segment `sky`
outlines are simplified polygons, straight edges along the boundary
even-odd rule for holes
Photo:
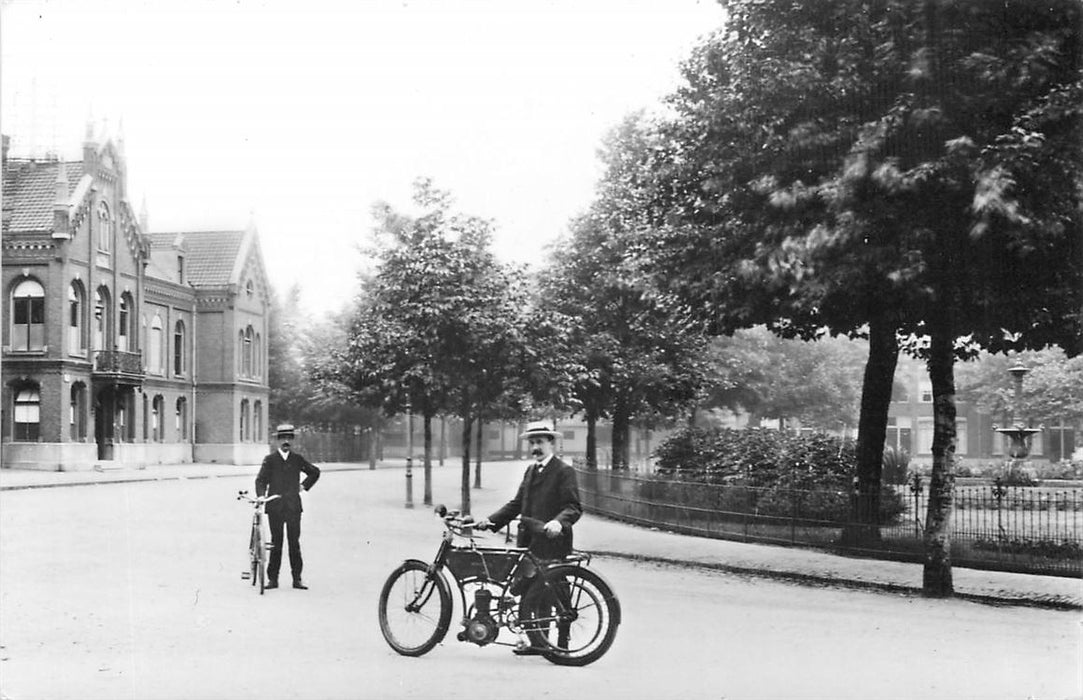
[[[456,210],[495,221],[494,253],[506,263],[535,267],[544,260],[544,248],[566,233],[568,221],[588,206],[601,170],[596,154],[606,133],[632,111],[655,108],[679,83],[679,65],[700,37],[720,25],[723,11],[714,0],[401,0],[303,1],[3,0],[0,4],[0,129],[12,138],[12,154],[79,158],[86,129],[125,140],[129,199],[138,212],[145,202],[150,232],[242,228],[254,222],[271,283],[280,295],[297,283],[303,306],[315,314],[341,309],[357,292],[357,270],[367,262],[358,248],[370,241],[373,203],[384,200],[403,212],[411,211],[412,182],[424,176],[454,196]]]

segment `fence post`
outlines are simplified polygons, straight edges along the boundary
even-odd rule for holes
[[[914,502],[915,536],[920,538],[922,534],[921,530],[920,509],[920,495],[923,489],[921,476],[915,472],[909,489],[913,494]]]

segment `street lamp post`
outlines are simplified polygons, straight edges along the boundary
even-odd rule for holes
[[[406,468],[406,493],[405,508],[410,509],[414,507],[412,493],[412,463],[413,441],[412,407],[409,399],[406,404],[407,414],[407,445]]]

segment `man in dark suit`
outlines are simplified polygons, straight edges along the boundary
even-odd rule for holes
[[[267,568],[268,582],[267,588],[277,588],[279,571],[281,566],[284,527],[289,545],[289,560],[295,589],[308,590],[301,577],[303,564],[299,541],[302,506],[300,490],[309,491],[319,478],[321,471],[299,454],[291,451],[291,442],[294,437],[294,425],[284,424],[277,427],[276,435],[279,445],[278,449],[264,458],[255,483],[256,495],[279,495],[280,497],[267,503],[266,512],[272,535],[272,548]],[[299,481],[302,471],[305,475],[304,482]]]
[[[582,514],[576,474],[573,468],[554,455],[556,434],[546,422],[531,422],[520,438],[527,440],[534,463],[529,466],[515,496],[499,510],[478,522],[479,529],[499,529],[518,516],[539,521],[533,524],[520,522],[517,538],[517,546],[526,547],[539,559],[561,559],[572,552],[572,527]],[[523,579],[513,584],[513,590],[531,592],[530,585],[536,572],[527,572]],[[521,645],[514,651],[521,655],[538,654],[537,646]],[[528,609],[535,602],[524,596],[521,608]]]

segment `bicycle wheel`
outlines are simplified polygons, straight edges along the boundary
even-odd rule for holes
[[[254,556],[255,560],[256,576],[258,583],[259,593],[263,596],[265,588],[265,550],[263,544],[261,531],[257,529],[254,534],[254,543],[255,549]]]
[[[437,572],[429,574],[429,565],[419,560],[407,560],[390,574],[381,591],[379,599],[378,614],[381,631],[386,641],[397,653],[407,656],[422,656],[442,641],[449,628],[452,611],[452,599],[448,582]]]
[[[596,572],[574,565],[558,565],[537,578],[524,598],[521,623],[533,645],[540,648],[544,657],[557,665],[582,666],[592,663],[604,655],[613,643],[621,617],[620,604],[608,583]]]
[[[260,537],[257,529],[253,528],[250,535],[250,574],[251,585],[256,586],[257,584],[258,573],[260,569]]]

